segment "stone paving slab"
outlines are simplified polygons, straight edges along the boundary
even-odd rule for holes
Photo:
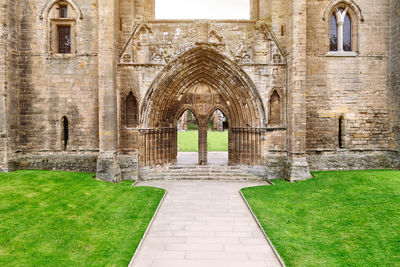
[[[230,182],[208,181],[148,181],[139,182],[138,186],[152,186],[166,189],[168,193],[145,239],[134,260],[130,265],[136,267],[189,267],[193,266],[210,267],[215,266],[222,267],[226,266],[233,267],[282,266],[263,235],[239,193],[240,188],[268,184],[264,182]]]
[[[198,152],[178,152],[177,160],[178,166],[193,165],[197,165],[198,163]],[[208,152],[207,155],[208,160],[208,164],[217,165],[228,165],[228,152]]]

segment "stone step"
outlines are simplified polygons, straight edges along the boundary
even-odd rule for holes
[[[254,174],[246,172],[197,172],[180,172],[156,171],[154,172],[146,172],[141,174],[146,175],[159,175],[157,174],[166,175],[190,175],[194,176],[199,175],[208,175],[231,176],[250,175],[250,176],[254,175]]]
[[[247,175],[251,175],[262,176],[260,177],[266,176],[266,172],[246,171],[211,171],[205,171],[193,170],[179,171],[159,170],[155,170],[153,171],[144,171],[140,173],[143,175],[161,174],[166,175],[166,174],[171,175],[194,175],[192,176],[201,175],[221,175],[234,176]]]
[[[206,180],[227,181],[262,181],[266,180],[260,177],[256,176],[236,177],[222,176],[172,176],[174,177],[168,176],[145,176],[147,177],[142,177],[142,180]]]
[[[168,174],[169,175],[212,175],[232,176],[249,175],[264,176],[262,175],[257,175],[253,173],[245,172],[198,172],[200,171],[192,172],[177,172],[159,171],[156,171],[152,172],[142,172],[142,175],[162,174],[164,175]]]
[[[236,181],[259,181],[266,180],[267,174],[265,168],[246,166],[231,166],[213,165],[207,166],[189,165],[187,166],[174,166],[149,168],[145,168],[140,171],[140,179],[143,180],[213,180]]]

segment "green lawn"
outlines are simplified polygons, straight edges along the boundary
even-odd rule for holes
[[[315,178],[310,180],[290,184],[282,180],[276,181],[276,185],[241,189],[262,225],[283,259],[288,266],[400,266],[400,171],[388,170],[373,171],[314,172]]]
[[[196,131],[189,130],[184,132],[178,132],[178,144],[179,152],[198,152],[198,132]],[[213,131],[208,131],[207,135],[208,143],[208,151],[228,151],[228,132],[227,130],[223,132]]]
[[[137,247],[164,193],[162,189],[139,187],[132,188],[128,182],[115,184],[94,180],[92,174],[48,171],[20,171],[11,173],[0,173],[0,266],[127,266]]]

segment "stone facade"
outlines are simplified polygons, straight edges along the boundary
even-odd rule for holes
[[[363,169],[367,168],[400,168],[400,130],[400,3],[395,0],[250,0],[250,20],[155,20],[154,15],[155,0],[0,0],[0,150],[0,171],[9,171],[25,168],[73,170],[97,172],[97,177],[104,180],[138,179],[139,168],[176,163],[177,149],[176,138],[178,120],[186,110],[191,110],[199,121],[199,138],[200,164],[207,164],[207,120],[216,109],[222,111],[229,121],[229,164],[264,167],[270,178],[285,177],[293,181],[310,177],[310,170]],[[329,30],[330,16],[337,7],[347,7],[352,22],[352,52],[329,52]],[[71,32],[68,42],[70,53],[59,53],[57,30],[66,26]],[[60,6],[66,6],[67,16],[60,15]]]

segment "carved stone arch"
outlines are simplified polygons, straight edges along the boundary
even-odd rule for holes
[[[330,3],[324,11],[323,20],[327,22],[325,22],[325,26],[327,37],[325,41],[327,49],[329,52],[330,26],[330,19],[333,13],[336,9],[342,7],[344,10],[347,6],[347,13],[349,16],[351,24],[351,51],[354,52],[359,53],[360,46],[359,45],[359,39],[361,34],[360,31],[360,23],[364,21],[364,16],[363,18],[362,12],[359,6],[352,0],[335,0]]]
[[[175,162],[177,153],[176,146],[177,121],[182,113],[189,108],[193,111],[199,123],[199,165],[207,164],[207,120],[216,109],[220,110],[227,116],[230,123],[229,132],[229,164],[261,165],[262,159],[262,136],[266,123],[266,116],[264,106],[256,87],[249,77],[237,64],[207,45],[198,45],[170,62],[158,75],[148,90],[140,107],[140,126],[142,134],[142,142],[143,146],[140,158],[141,167]]]
[[[285,99],[283,96],[283,92],[278,88],[273,88],[268,95],[268,122],[269,126],[280,126],[284,124],[284,115]],[[272,122],[272,118],[271,118],[273,111],[272,109],[276,107],[272,107],[272,99],[275,94],[278,96],[279,103],[279,123]]]
[[[325,10],[322,19],[325,21],[329,20],[330,16],[336,7],[342,4],[348,6],[353,14],[353,16],[355,15],[359,21],[363,22],[364,20],[364,16],[363,16],[361,8],[352,0],[333,0],[335,1],[331,1]]]
[[[138,123],[139,113],[138,115],[139,109],[139,105],[138,100],[135,94],[131,91],[124,97],[123,107],[125,115],[125,119],[124,117],[126,127],[129,128],[137,127]]]
[[[209,112],[208,119],[215,111],[219,110],[225,115],[229,122],[229,120],[230,116],[228,111],[225,109],[226,108],[220,105],[217,105],[216,107]]]
[[[80,8],[74,0],[49,0],[42,9],[42,10],[39,17],[41,19],[47,18],[50,11],[54,6],[55,5],[60,2],[66,2],[71,5],[77,14],[79,19],[83,19],[83,14]]]
[[[244,71],[235,63],[226,57],[220,54],[216,51],[206,46],[198,46],[185,53],[168,64],[155,79],[147,92],[140,109],[141,113],[140,123],[142,127],[160,127],[159,123],[163,123],[163,128],[172,125],[173,121],[169,120],[165,117],[169,115],[171,110],[175,115],[177,111],[172,108],[179,105],[180,97],[191,86],[200,80],[207,80],[218,93],[222,95],[228,110],[232,117],[232,121],[237,127],[249,125],[255,127],[265,127],[265,111],[260,97],[254,84]]]
[[[189,111],[193,113],[196,119],[197,120],[198,120],[198,116],[194,110],[190,105],[186,105],[182,106],[177,113],[177,114],[174,119],[174,121],[176,124],[181,117],[186,111]]]
[[[131,92],[135,97],[139,102],[140,96],[137,91],[132,88],[129,88],[126,90],[121,89],[120,92],[121,98],[124,98],[127,97]]]

